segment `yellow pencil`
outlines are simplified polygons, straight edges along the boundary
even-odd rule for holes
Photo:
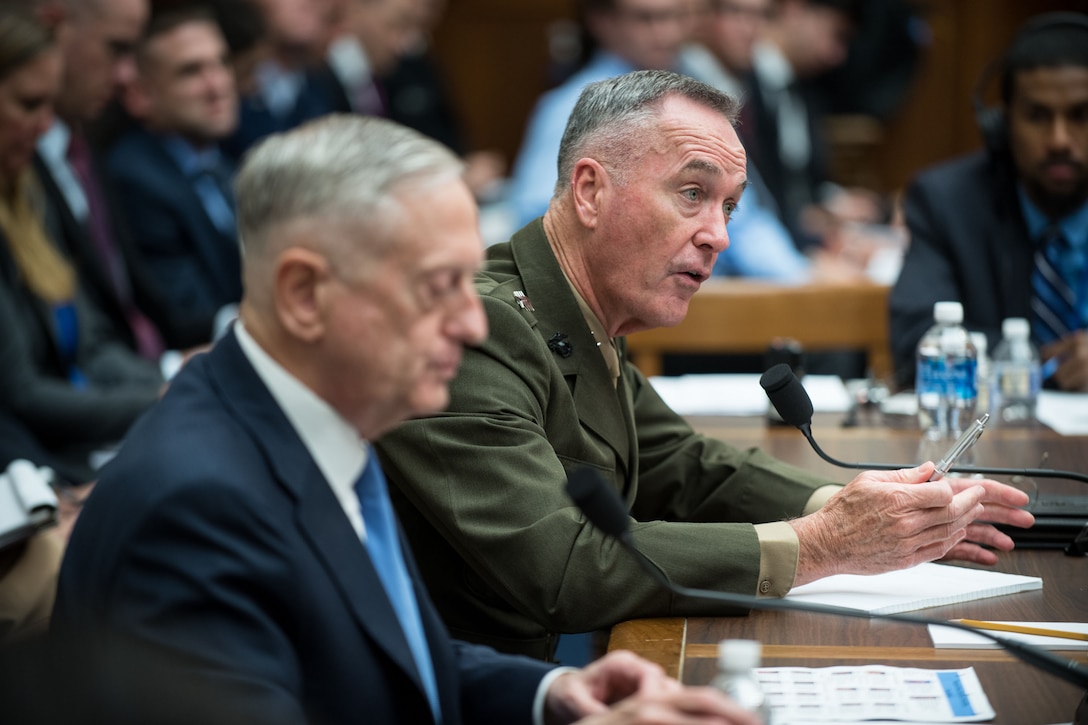
[[[999,631],[1052,637],[1084,641],[1088,641],[1088,634],[1021,625],[965,619],[956,619],[951,621],[960,623],[964,625],[978,629]]]

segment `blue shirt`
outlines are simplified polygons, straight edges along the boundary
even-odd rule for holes
[[[811,261],[798,250],[787,230],[775,213],[769,192],[764,188],[754,165],[749,163],[747,169],[749,182],[737,207],[731,216],[727,229],[730,242],[728,248],[719,254],[712,271],[713,276],[736,276],[762,279],[787,284],[800,284],[809,280],[811,272]]]
[[[192,181],[195,190],[209,218],[223,235],[235,237],[235,222],[234,205],[229,188],[229,178],[232,174],[231,165],[215,146],[204,149],[198,149],[180,137],[173,135],[159,138],[168,155],[172,158],[186,177]]]
[[[594,55],[590,62],[561,85],[544,94],[537,103],[530,117],[521,149],[514,165],[508,196],[515,229],[519,229],[527,223],[544,214],[553,195],[558,175],[558,156],[561,139],[570,115],[584,87],[590,83],[631,72],[636,68],[619,57],[604,50]]]

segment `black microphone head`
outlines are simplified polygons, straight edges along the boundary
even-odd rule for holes
[[[773,366],[763,373],[760,379],[760,384],[779,414],[786,423],[799,427],[811,424],[814,409],[810,398],[800,381],[787,364],[781,363]]]
[[[567,493],[594,526],[608,535],[622,539],[629,535],[629,518],[627,510],[616,491],[608,486],[600,474],[588,467],[580,467],[569,474],[566,489]]]

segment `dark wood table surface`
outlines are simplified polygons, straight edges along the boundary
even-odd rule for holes
[[[757,639],[763,643],[764,665],[818,667],[875,663],[936,669],[974,666],[997,716],[993,722],[1011,725],[1040,725],[1070,722],[1085,693],[998,650],[935,650],[925,627],[873,620],[851,619],[797,612],[753,612],[741,617],[701,617],[634,620],[616,625],[611,634],[609,649],[631,649],[656,662],[687,684],[709,684],[715,673],[717,642],[727,638]],[[1043,589],[922,610],[914,613],[939,620],[958,618],[1029,621],[1088,621],[1088,558],[1067,556],[1057,549],[1022,549],[1003,555],[996,569],[1006,572],[1043,577]],[[1061,437],[1041,425],[1028,429],[989,429],[975,446],[976,464],[1025,468],[1044,466],[1088,472],[1088,437]],[[910,462],[918,455],[919,433],[909,421],[879,421],[870,425],[842,427],[840,416],[816,416],[812,434],[828,454],[847,461]],[[855,474],[820,460],[795,428],[767,425],[761,418],[691,418],[697,429],[742,446],[758,446],[778,457],[846,483]],[[1083,484],[1064,481],[1040,480],[1015,483],[1043,495],[1088,493]],[[1088,665],[1088,651],[1056,652]]]

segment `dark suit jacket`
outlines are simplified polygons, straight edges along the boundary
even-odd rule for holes
[[[941,165],[920,174],[908,189],[904,199],[905,218],[910,234],[910,242],[898,280],[891,293],[889,305],[890,329],[897,383],[902,386],[912,385],[915,377],[915,352],[919,339],[933,323],[933,304],[941,300],[960,301],[964,309],[964,326],[969,330],[986,332],[992,350],[1000,338],[1003,318],[1029,317],[1034,246],[1028,235],[1015,189],[1015,180],[1008,160],[993,160],[979,152]]]
[[[379,442],[387,476],[399,488],[398,511],[416,551],[428,551],[420,562],[429,590],[455,636],[542,658],[551,655],[557,633],[593,631],[633,617],[722,614],[722,604],[673,597],[648,576],[632,558],[584,520],[564,492],[568,473],[584,466],[599,472],[625,501],[631,513],[634,538],[655,564],[679,585],[754,593],[759,585],[760,545],[751,523],[775,521],[800,514],[815,488],[827,482],[756,451],[743,451],[698,434],[664,402],[626,356],[626,342],[620,338],[621,377],[617,389],[587,323],[537,220],[518,232],[509,243],[490,246],[485,271],[476,281],[491,326],[489,338],[480,348],[467,350],[452,389],[447,413],[406,423]],[[554,336],[563,335],[571,353],[564,358]],[[515,293],[524,292],[534,310],[520,308]]]
[[[239,124],[235,132],[222,143],[224,153],[236,160],[240,160],[246,151],[259,141],[271,134],[289,130],[311,120],[333,113],[350,113],[351,108],[346,92],[329,67],[323,63],[306,71],[304,82],[294,108],[283,117],[274,116],[258,95],[242,97],[239,109]]]
[[[96,306],[106,314],[117,336],[133,348],[135,343],[125,312],[85,224],[76,219],[59,187],[43,161],[36,156],[34,166],[46,195],[46,222],[51,236],[66,253],[77,269],[81,285]],[[156,281],[147,271],[136,244],[127,228],[120,201],[103,173],[101,164],[95,155],[95,168],[108,204],[115,241],[123,259],[136,306],[155,324],[169,347],[183,349],[206,343],[210,337],[210,330],[193,324],[173,311],[157,287]]]
[[[102,722],[163,723],[429,723],[432,716],[394,612],[363,545],[315,463],[231,333],[209,353],[197,357],[182,370],[158,408],[134,429],[118,457],[106,468],[74,531],[61,574],[52,630],[59,660],[74,670],[65,687],[85,684],[84,701]],[[485,648],[451,643],[421,584],[415,587],[432,653],[445,725],[467,722],[529,723],[533,696],[547,666],[498,655]]]
[[[157,365],[143,359],[114,336],[113,328],[78,288],[74,302],[78,324],[78,345],[74,360],[87,379],[87,387],[78,390],[68,379],[68,367],[58,350],[56,321],[50,307],[24,285],[4,236],[0,232],[0,405],[30,431],[66,468],[66,475],[79,483],[92,479],[87,457],[92,448],[112,445],[121,438],[136,419],[157,401],[162,382]]]
[[[216,313],[223,305],[240,302],[242,290],[239,243],[236,232],[225,234],[219,230],[208,215],[191,179],[186,176],[159,139],[143,130],[136,130],[119,140],[111,150],[108,159],[108,173],[118,192],[125,201],[124,213],[142,257],[174,314],[186,317],[186,323],[206,330],[210,340]]]
[[[807,110],[807,132],[810,142],[810,156],[808,164],[801,170],[793,171],[783,163],[779,151],[779,126],[775,109],[767,104],[763,90],[755,73],[749,73],[744,82],[748,91],[745,100],[746,107],[741,115],[742,121],[737,127],[738,134],[761,176],[763,183],[773,198],[781,219],[790,232],[798,246],[803,247],[817,241],[808,238],[799,227],[799,215],[805,204],[817,201],[819,186],[828,180],[828,164],[826,142],[821,126],[825,109],[823,99],[810,83],[799,82],[797,93]]]

